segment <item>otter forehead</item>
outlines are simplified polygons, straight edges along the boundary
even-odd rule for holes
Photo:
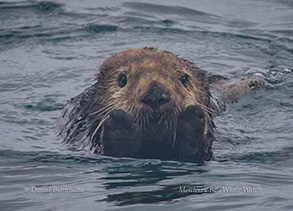
[[[143,48],[141,49],[131,49],[124,51],[120,52],[105,60],[101,67],[101,71],[109,72],[110,71],[115,71],[123,69],[126,71],[136,70],[135,71],[155,72],[162,72],[160,73],[174,71],[178,69],[184,69],[184,65],[180,59],[171,52],[165,51],[158,52],[156,48]]]
[[[169,78],[178,77],[179,73],[185,70],[184,67],[181,67],[173,65],[165,64],[164,62],[155,60],[148,58],[144,58],[137,62],[133,63],[131,63],[126,67],[125,68],[129,75],[129,77],[133,77],[135,78],[142,77],[146,77],[154,80],[158,80],[160,78],[165,79]]]

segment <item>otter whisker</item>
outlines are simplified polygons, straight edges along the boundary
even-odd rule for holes
[[[164,114],[166,113],[163,113],[160,117],[158,123],[159,124],[161,124],[163,120],[164,118],[165,120],[165,115]]]
[[[89,116],[96,115],[94,114],[101,113],[106,110],[113,106],[114,105],[110,104],[108,105],[107,105],[98,110],[94,112],[89,114]]]
[[[114,110],[119,108],[119,104],[114,105],[113,103],[112,105],[107,108],[107,111],[104,110],[104,111],[106,114],[105,113],[102,119],[101,119],[98,125],[94,131],[90,139],[92,141],[93,138],[97,132],[106,120],[107,119],[109,118],[109,114]],[[98,115],[96,119],[92,122],[94,122],[103,114],[99,114],[101,115]]]
[[[177,124],[174,125],[173,138],[172,149],[174,149],[175,144],[176,140],[177,130]]]
[[[109,113],[115,109],[120,109],[120,104],[116,104],[112,103],[114,104],[110,104],[107,109],[106,109],[98,115],[97,114],[97,118],[101,118],[100,117],[105,115],[105,113]]]
[[[202,103],[201,102],[197,102],[197,106],[198,104],[202,109],[203,110],[208,113],[212,115],[213,116],[215,116],[215,114],[213,110],[213,109],[210,108],[206,106]]]
[[[106,115],[102,118],[100,122],[93,133],[90,139],[92,141],[93,138],[99,129],[106,120],[107,119],[109,118],[109,114],[107,115]]]
[[[208,112],[213,115],[214,115],[214,110],[213,109],[206,106],[202,103],[200,103],[200,106],[206,110]]]

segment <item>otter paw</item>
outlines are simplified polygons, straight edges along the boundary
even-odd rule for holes
[[[179,118],[178,122],[180,127],[179,130],[179,132],[183,133],[180,135],[188,136],[188,137],[193,139],[196,137],[200,137],[203,135],[205,123],[204,117],[204,113],[200,106],[194,105],[188,107],[187,108]]]
[[[178,119],[178,125],[175,145],[174,147],[177,152],[177,156],[181,159],[199,159],[201,149],[204,137],[204,128],[205,124],[204,113],[200,106],[192,105],[187,108]]]
[[[104,123],[100,139],[103,146],[103,154],[105,155],[121,157],[134,157],[138,152],[140,148],[141,135],[142,133],[140,127],[134,121],[131,115],[128,114],[122,110],[118,109],[119,110],[113,110],[109,115],[109,116]]]

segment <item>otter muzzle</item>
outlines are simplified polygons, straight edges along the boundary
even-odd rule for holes
[[[155,85],[151,87],[145,95],[141,102],[149,106],[153,109],[157,109],[164,104],[166,104],[170,100],[167,96],[166,92],[162,89],[156,85]]]

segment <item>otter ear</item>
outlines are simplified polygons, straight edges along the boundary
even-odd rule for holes
[[[155,47],[144,47],[143,49],[148,51],[155,52],[159,49]]]
[[[106,77],[105,72],[107,72],[107,66],[103,65],[102,65],[99,70],[97,74],[96,75],[96,80],[101,81],[103,81],[105,77]]]

